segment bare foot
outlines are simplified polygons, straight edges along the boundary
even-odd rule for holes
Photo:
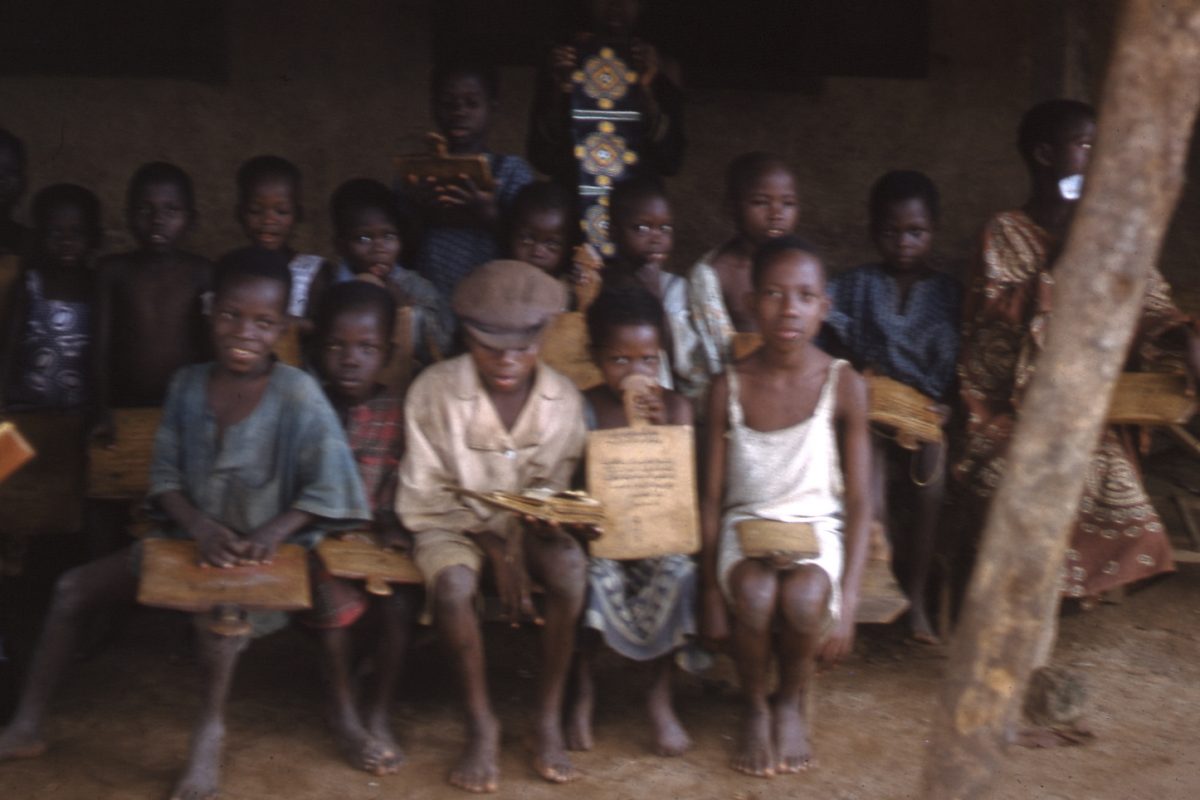
[[[19,725],[15,723],[0,732],[0,762],[10,760],[32,758],[43,755],[47,749],[47,745],[40,733],[36,728]]]
[[[652,689],[646,701],[655,736],[655,750],[658,755],[666,757],[678,757],[690,749],[692,743],[681,723],[674,712],[668,692]]]
[[[351,765],[356,768],[377,776],[395,773],[398,768],[397,754],[385,743],[379,740],[358,724],[340,724],[334,723],[333,732],[339,747]]]
[[[462,757],[457,765],[451,771],[448,778],[450,784],[470,792],[479,793],[488,793],[498,791],[499,770],[497,761],[499,742],[499,724],[493,717],[481,723],[471,723],[468,741]]]
[[[384,762],[386,769],[385,774],[392,774],[398,771],[405,758],[403,751],[393,734],[390,726],[387,721],[386,714],[373,715],[367,722],[366,729],[368,733],[387,748],[390,755]]]
[[[935,632],[932,624],[923,609],[914,608],[909,611],[909,624],[912,638],[915,642],[928,645],[940,645],[941,641]]]
[[[219,791],[221,756],[224,734],[224,727],[220,722],[212,721],[200,726],[193,735],[188,765],[183,775],[170,795],[171,800],[214,800],[218,797]]]
[[[533,765],[536,772],[545,780],[554,783],[567,783],[579,777],[564,747],[561,726],[556,719],[548,722],[543,721],[538,724]]]
[[[577,701],[569,712],[566,724],[566,737],[568,750],[575,751],[587,751],[591,749],[594,743],[592,723],[592,708],[589,701],[586,705],[581,701]]]
[[[740,751],[734,757],[731,765],[735,770],[749,775],[761,777],[770,777],[774,775],[775,760],[772,747],[771,726],[771,713],[765,708],[748,710]]]
[[[778,751],[776,769],[777,774],[792,774],[806,771],[812,764],[812,752],[809,740],[807,721],[798,705],[790,703],[779,703],[774,706],[772,715],[776,747]]]

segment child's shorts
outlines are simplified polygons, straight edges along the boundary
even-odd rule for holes
[[[439,574],[446,569],[455,566],[464,566],[479,574],[483,568],[485,557],[483,550],[465,533],[440,530],[420,532],[414,536],[413,560],[425,581],[427,593],[432,595]]]
[[[312,599],[312,609],[298,613],[297,617],[305,626],[317,629],[332,629],[349,627],[359,620],[368,608],[369,600],[364,590],[356,582],[336,577],[327,570],[316,553],[309,551],[309,570]]]

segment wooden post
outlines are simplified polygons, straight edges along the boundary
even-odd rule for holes
[[[1182,185],[1184,161],[1200,95],[1200,5],[1191,0],[1128,0],[1122,13],[1100,109],[1099,134],[1083,198],[1056,273],[1054,311],[1047,340],[1015,430],[1005,475],[993,500],[978,561],[951,654],[942,695],[936,711],[920,796],[928,800],[979,799],[988,796],[999,770],[1008,732],[1016,723],[1040,631],[1055,607],[1058,577],[1088,464],[1101,431],[1106,403],[1123,362],[1140,311],[1149,267],[1155,262]]]

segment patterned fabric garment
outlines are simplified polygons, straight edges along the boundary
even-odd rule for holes
[[[877,372],[912,387],[935,400],[946,400],[952,391],[958,354],[961,288],[956,280],[942,273],[933,273],[912,284],[902,306],[896,280],[879,264],[869,264],[840,274],[831,280],[828,289],[833,304],[820,343],[824,346],[834,339],[841,344],[856,369],[872,368]]]
[[[53,300],[45,297],[42,276],[37,270],[30,269],[24,277],[27,300],[26,319],[16,352],[17,369],[12,376],[12,385],[6,388],[6,404],[14,408],[68,408],[82,406],[90,399],[91,389],[90,371],[91,327],[92,310],[89,303]]]
[[[709,377],[721,374],[730,360],[730,344],[736,330],[727,309],[717,273],[712,264],[719,251],[714,249],[703,256],[693,267],[688,277],[690,315],[698,337],[698,344],[693,363],[686,366],[678,365],[676,368],[692,376],[693,383],[706,384]]]
[[[397,488],[399,463],[403,452],[404,419],[402,399],[379,390],[374,397],[348,410],[345,423],[346,436],[362,479],[370,507],[375,511],[394,509]]]
[[[424,364],[432,363],[434,351],[444,356],[451,348],[456,321],[449,304],[431,283],[415,271],[396,264],[388,275],[387,283],[404,298],[413,310],[411,334],[416,358]],[[343,261],[338,265],[334,274],[334,281],[338,283],[353,280],[356,276]]]
[[[308,315],[308,304],[311,285],[325,261],[321,256],[312,254],[296,254],[289,263],[289,267],[292,277],[292,282],[289,299],[289,315],[295,317],[304,317]]]
[[[691,556],[681,555],[626,561],[589,557],[588,577],[589,588],[582,624],[599,632],[607,645],[624,657],[640,661],[656,659],[685,646],[688,636],[696,633],[697,582],[695,564]],[[584,416],[589,429],[596,429],[594,409],[584,396]]]
[[[963,339],[958,367],[961,399],[968,414],[964,452],[952,468],[952,475],[964,489],[965,510],[972,530],[981,530],[989,502],[1004,472],[1008,445],[1025,390],[1033,376],[1052,309],[1053,276],[1050,270],[1058,242],[1021,210],[999,213],[984,228],[980,261],[965,302]],[[1115,428],[1106,432],[1092,458],[1061,579],[1061,593],[1074,597],[1090,596],[1173,569],[1170,545],[1162,523],[1143,488],[1130,442]],[[1143,306],[1137,353],[1151,353],[1153,338],[1183,324],[1187,319],[1171,304],[1168,286],[1156,269],[1151,276]]]
[[[485,228],[444,225],[433,225],[425,229],[416,266],[421,275],[430,280],[448,303],[458,282],[481,264],[498,257],[500,248],[494,233]],[[520,156],[489,154],[487,155],[496,184],[495,194],[501,217],[505,216],[520,189],[535,179],[531,168]],[[409,205],[402,187],[397,187],[401,206]]]

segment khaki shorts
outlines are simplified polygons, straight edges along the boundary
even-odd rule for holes
[[[413,559],[425,582],[426,590],[426,607],[421,619],[423,624],[430,624],[432,617],[432,605],[437,578],[444,569],[457,566],[467,567],[477,575],[481,574],[486,556],[481,548],[465,533],[442,530],[431,530],[414,534]]]

